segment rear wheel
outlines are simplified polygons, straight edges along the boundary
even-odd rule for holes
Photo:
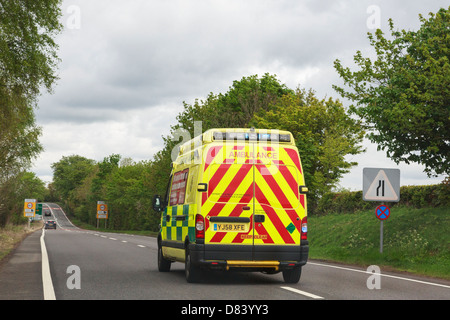
[[[302,268],[300,267],[294,267],[296,268],[284,270],[282,273],[283,274],[283,278],[286,283],[298,283],[300,279],[301,275]]]
[[[161,272],[166,272],[170,271],[171,265],[171,261],[164,258],[162,251],[162,247],[160,245],[158,248],[158,270]]]
[[[188,249],[186,247],[185,271],[185,274],[187,282],[190,283],[194,283],[199,281],[200,275],[200,269],[196,266],[192,264],[191,254],[190,254]]]

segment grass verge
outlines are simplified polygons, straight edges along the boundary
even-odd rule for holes
[[[435,277],[450,279],[450,208],[426,208],[416,209],[405,207],[395,207],[391,209],[390,217],[383,222],[383,252],[380,254],[380,221],[375,216],[375,205],[373,210],[350,214],[331,214],[323,216],[308,216],[308,236],[310,248],[310,258],[354,264],[366,266],[373,265]]]
[[[42,228],[44,222],[40,221],[35,221],[31,223],[30,227],[29,229],[27,224],[21,225],[8,225],[3,228],[0,228],[0,262],[2,262],[20,243],[26,236],[35,231]]]

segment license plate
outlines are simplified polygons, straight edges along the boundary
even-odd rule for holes
[[[240,223],[214,223],[213,226],[214,231],[225,232],[247,232],[248,230],[248,224]]]

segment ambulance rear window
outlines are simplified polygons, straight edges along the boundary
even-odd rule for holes
[[[185,169],[174,174],[173,177],[172,185],[170,193],[170,206],[172,206],[180,204],[184,204],[187,181],[188,177],[189,169]]]

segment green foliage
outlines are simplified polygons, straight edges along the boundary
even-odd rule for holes
[[[266,74],[260,78],[256,75],[244,77],[239,81],[234,81],[228,92],[216,95],[211,93],[204,102],[196,100],[193,105],[184,104],[185,108],[177,118],[178,124],[171,129],[175,130],[181,128],[187,130],[193,137],[194,121],[202,121],[202,131],[213,128],[244,127],[253,127],[272,129],[287,130],[293,133],[301,157],[306,183],[310,191],[309,204],[313,206],[319,197],[330,190],[347,171],[357,163],[346,161],[345,156],[350,154],[354,155],[362,152],[361,143],[364,133],[360,123],[349,116],[339,101],[331,99],[325,100],[320,100],[315,97],[314,92],[299,89],[293,90],[288,88],[272,75]],[[166,149],[170,149],[173,145],[166,144]]]
[[[28,198],[35,199],[42,201],[45,199],[46,193],[45,183],[32,172],[20,172],[12,177],[2,184],[0,196],[0,227],[2,227],[9,223],[18,224],[26,220],[23,216],[24,199]]]
[[[339,60],[335,60],[335,68],[344,81],[352,90],[347,91],[337,86],[333,86],[340,94],[356,103],[349,110],[366,121],[371,130],[368,136],[370,140],[378,144],[380,149],[386,150],[389,157],[398,163],[402,160],[406,163],[414,162],[423,164],[428,175],[450,173],[450,106],[450,15],[449,10],[441,8],[436,14],[430,13],[428,21],[420,15],[421,26],[418,31],[395,31],[392,20],[389,21],[392,40],[387,39],[379,28],[374,34],[368,34],[371,46],[375,49],[377,56],[375,61],[363,57],[359,50],[353,58],[359,68],[358,72],[342,66]]]
[[[355,214],[347,213],[322,216],[309,216],[308,221],[308,237],[310,248],[310,258],[337,261],[353,264],[370,265],[378,265],[382,269],[387,266],[401,270],[450,279],[450,260],[449,251],[450,235],[448,231],[450,224],[449,205],[436,208],[415,208],[403,206],[395,206],[391,211],[391,216],[383,222],[384,236],[383,254],[379,252],[380,222],[374,215],[375,203],[369,208]]]
[[[364,133],[359,122],[350,118],[340,102],[332,99],[324,100],[317,99],[312,91],[292,90],[281,84],[275,76],[266,74],[260,78],[256,75],[243,78],[239,81],[234,81],[228,92],[217,94],[210,93],[205,101],[196,100],[192,106],[184,102],[184,109],[177,117],[178,123],[170,128],[173,137],[164,137],[164,148],[156,153],[152,161],[135,163],[130,159],[121,159],[120,155],[112,155],[95,164],[79,156],[65,157],[54,166],[54,188],[65,200],[70,202],[69,206],[80,221],[95,224],[96,201],[106,201],[110,207],[109,227],[116,229],[136,229],[145,228],[156,231],[160,217],[150,208],[154,194],[165,195],[172,167],[171,163],[176,159],[176,146],[187,138],[194,137],[195,121],[202,121],[202,132],[212,128],[242,127],[257,126],[262,128],[288,130],[293,133],[302,157],[303,169],[310,192],[308,203],[310,208],[315,206],[316,200],[331,189],[337,182],[355,163],[345,160],[345,155],[362,153],[360,145]]]
[[[60,15],[60,0],[0,0],[0,224],[18,213],[13,211],[20,204],[12,205],[16,192],[13,188],[21,186],[19,182],[21,172],[29,168],[32,160],[42,151],[42,147],[38,140],[42,130],[35,123],[34,109],[37,102],[37,98],[43,89],[50,91],[56,79],[56,70],[58,59],[56,52],[57,46],[53,39],[62,29],[59,19]]]
[[[49,92],[56,79],[56,68],[59,60],[56,53],[58,47],[54,41],[54,37],[62,30],[62,25],[59,21],[61,14],[60,5],[62,0],[0,0],[0,74],[1,84],[6,85],[9,89],[20,87],[24,95],[29,98],[35,98],[40,92],[43,85]]]
[[[259,78],[255,75],[244,77],[239,81],[233,81],[233,84],[226,93],[215,94],[210,93],[205,101],[201,101],[195,100],[194,104],[190,105],[184,102],[184,110],[177,116],[178,124],[172,129],[181,128],[187,130],[193,137],[194,131],[194,121],[202,121],[202,130],[205,131],[212,128],[244,128],[248,127],[255,113],[266,109],[284,95],[293,93],[293,91],[280,83],[276,76],[267,73]]]
[[[351,154],[353,155],[362,152],[361,143],[364,133],[359,122],[349,117],[340,102],[332,99],[324,100],[317,99],[312,91],[307,92],[298,88],[295,94],[284,95],[275,103],[269,106],[267,110],[262,110],[254,116],[252,123],[257,127],[264,128],[287,130],[293,133],[302,161],[302,165],[306,183],[309,189],[309,202],[312,206],[320,196],[331,190],[342,176],[356,163],[347,161],[344,156]]]
[[[93,169],[96,161],[85,158],[81,156],[75,155],[63,157],[60,161],[52,164],[51,166],[53,170],[53,185],[59,195],[62,199],[69,200],[71,196],[73,191],[77,188],[90,173]]]
[[[400,189],[400,201],[397,203],[390,203],[389,207],[405,206],[415,208],[440,207],[450,207],[450,178],[447,177],[442,183],[436,185],[414,186],[402,186]],[[362,191],[356,191],[354,192],[331,192],[324,194],[318,202],[318,207],[309,209],[309,214],[327,215],[333,213],[354,213],[373,208],[376,203],[362,200]]]
[[[79,156],[64,157],[52,166],[54,170],[54,187],[66,203],[66,209],[79,221],[96,226],[97,201],[105,201],[108,205],[109,215],[107,225],[109,229],[120,230],[146,230],[157,231],[159,222],[159,215],[151,210],[153,195],[159,192],[154,185],[156,171],[153,162],[134,162],[130,159],[122,159],[120,155],[114,154],[98,162]]]

